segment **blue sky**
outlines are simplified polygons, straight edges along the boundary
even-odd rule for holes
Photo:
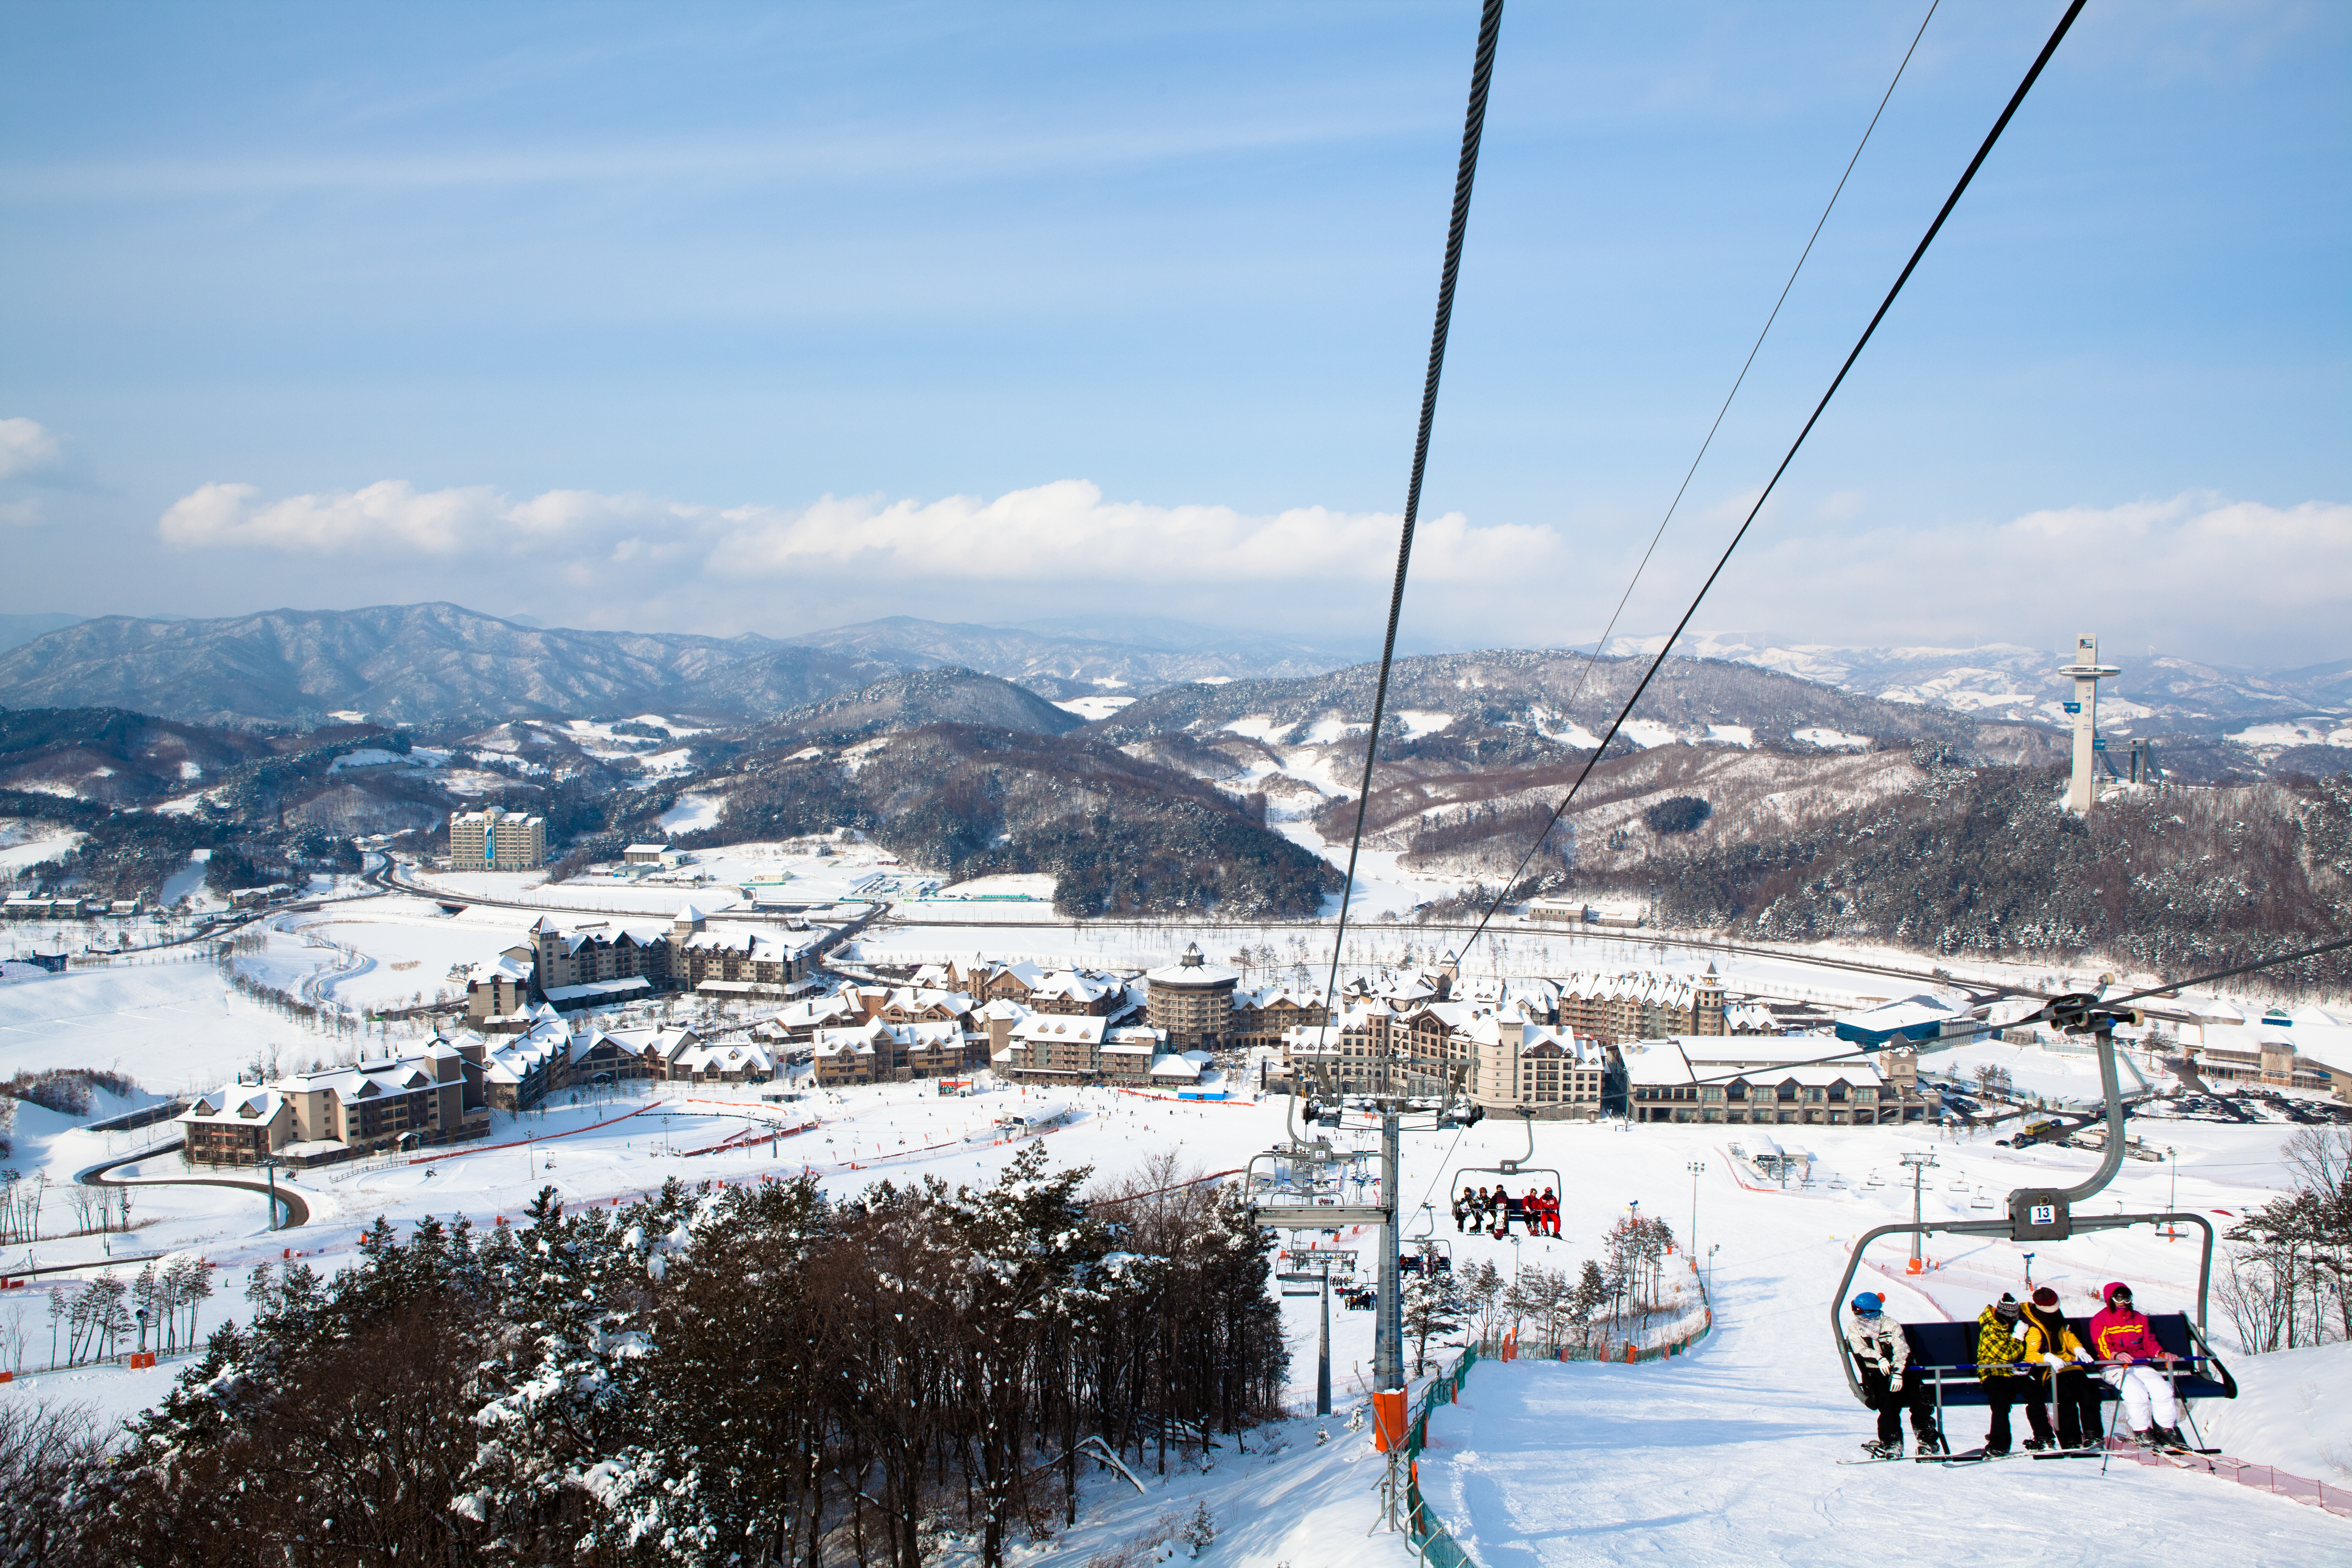
[[[1467,2],[1404,5],[10,6],[0,131],[0,544],[12,557],[0,610],[205,614],[443,597],[572,625],[784,634],[890,613],[1003,622],[1121,608],[1354,642],[1376,634],[1403,486],[1476,10]],[[2216,660],[2289,666],[2352,653],[2352,380],[2347,358],[2352,11],[2326,5],[2099,4],[2078,25],[1697,623],[1809,641],[2064,641],[2077,629]],[[1602,6],[1520,0],[1507,18],[1406,624],[1415,647],[1570,642],[1598,632],[1925,10],[1925,5]],[[1662,630],[1762,481],[2063,7],[2040,0],[1940,9],[1621,631]]]

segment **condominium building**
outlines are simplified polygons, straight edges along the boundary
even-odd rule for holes
[[[479,811],[453,813],[449,824],[451,868],[457,871],[522,870],[541,868],[545,862],[545,818],[512,812],[496,805]]]

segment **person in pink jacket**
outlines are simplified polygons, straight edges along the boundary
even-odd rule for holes
[[[2186,1447],[2178,1427],[2179,1410],[2169,1379],[2151,1363],[2168,1366],[2179,1359],[2158,1343],[2145,1315],[2136,1312],[2129,1286],[2113,1281],[2101,1292],[2105,1305],[2089,1321],[2090,1350],[2099,1362],[2106,1364],[2102,1378],[2117,1391],[2127,1426],[2140,1446]]]

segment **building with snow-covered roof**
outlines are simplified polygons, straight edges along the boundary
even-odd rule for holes
[[[954,1075],[987,1064],[986,1039],[951,1022],[891,1024],[877,1018],[856,1026],[820,1029],[814,1037],[811,1058],[819,1087],[922,1079]]]
[[[1616,1101],[1622,1068],[1611,1047],[1562,1028],[1484,1013],[1459,1030],[1463,1058],[1462,1090],[1474,1103],[1489,1110],[1520,1110],[1541,1117],[1597,1119]]]
[[[461,1046],[437,1037],[415,1056],[383,1058],[283,1076],[265,1085],[234,1084],[214,1095],[199,1096],[179,1118],[189,1160],[248,1165],[263,1154],[284,1154],[290,1146],[306,1146],[318,1157],[339,1158],[349,1152],[450,1142],[480,1136],[488,1131],[488,1116],[482,1079],[483,1045],[472,1039]],[[281,1107],[289,1120],[278,1125]]]
[[[489,962],[473,966],[467,973],[467,1016],[475,1027],[491,1028],[496,1019],[502,1026],[520,1029],[530,1000],[534,981],[534,953],[531,942],[517,942]]]
[[[1610,1043],[1674,1035],[1722,1035],[1725,1031],[1725,987],[1711,963],[1698,977],[1654,972],[1630,972],[1609,975],[1592,972],[1572,973],[1559,978],[1556,1022],[1580,1034]]]
[[[1127,991],[1124,983],[1108,975],[1088,975],[1074,970],[1053,972],[1032,986],[1023,1002],[1034,1013],[1108,1016],[1121,1009]]]
[[[545,864],[545,818],[491,805],[479,811],[453,813],[448,823],[451,869],[457,871],[516,871],[538,868]]]
[[[1207,963],[1196,943],[1191,943],[1175,963],[1150,971],[1145,975],[1150,1026],[1164,1031],[1173,1049],[1229,1049],[1233,1037],[1232,1019],[1235,989],[1241,977],[1238,971]]]
[[[1636,1121],[1776,1125],[1868,1126],[1917,1120],[1925,1109],[1916,1095],[1906,1096],[1867,1059],[1815,1062],[1750,1051],[1741,1062],[1708,1058],[1703,1050],[1694,1056],[1695,1038],[1664,1038],[1632,1043],[1622,1047],[1632,1119]],[[1838,1042],[1817,1036],[1810,1040],[1816,1055],[1834,1055]],[[1766,1044],[1749,1039],[1743,1046]]]
[[[296,1140],[295,1115],[291,1102],[280,1091],[260,1085],[236,1084],[198,1097],[175,1119],[182,1127],[185,1158],[195,1163],[253,1165],[265,1156],[274,1156]]]
[[[1097,1016],[1032,1014],[1013,1027],[1009,1040],[1009,1056],[996,1058],[999,1068],[1015,1081],[1092,1082],[1104,1074],[1102,1057],[1108,1028],[1107,1020]]]
[[[1236,991],[1234,996],[1230,1027],[1235,1049],[1279,1048],[1286,1032],[1293,1027],[1319,1026],[1328,1022],[1328,1008],[1320,991],[1310,987],[1292,987],[1275,985],[1254,991]]]

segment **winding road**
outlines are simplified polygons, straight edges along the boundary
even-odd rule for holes
[[[130,1186],[171,1185],[213,1188],[226,1187],[274,1196],[282,1206],[285,1216],[278,1228],[289,1229],[305,1225],[310,1216],[306,1198],[290,1185],[231,1177],[136,1177],[109,1181],[106,1172],[182,1149],[184,1141],[176,1140],[125,1155],[111,1158],[76,1173],[75,1181],[89,1186]]]

